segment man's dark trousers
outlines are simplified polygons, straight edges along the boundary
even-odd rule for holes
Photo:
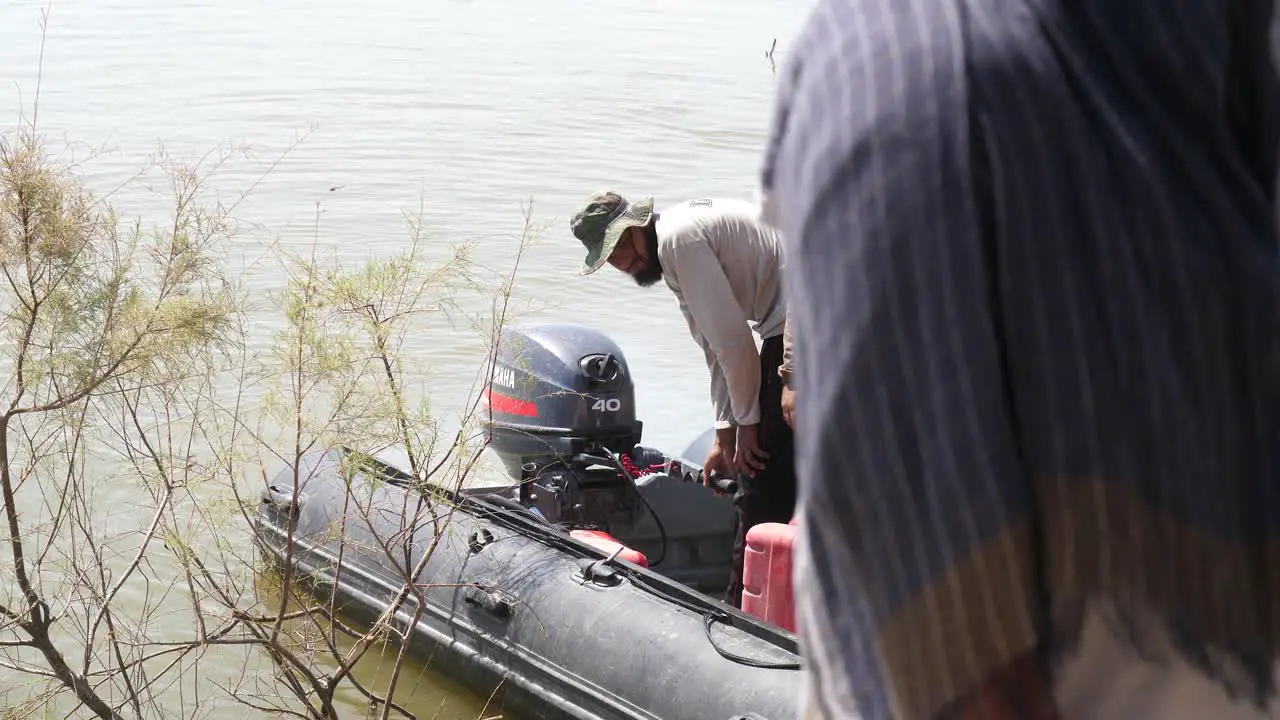
[[[793,431],[783,418],[781,408],[782,380],[777,373],[783,357],[782,335],[764,339],[760,353],[761,382],[759,398],[761,420],[758,435],[759,446],[770,456],[763,461],[764,467],[751,478],[744,476],[738,478],[739,487],[732,500],[735,512],[733,523],[734,537],[730,583],[724,598],[725,602],[736,607],[741,607],[743,568],[745,556],[745,534],[754,525],[767,522],[789,523],[794,513],[796,500],[796,479],[794,467]]]

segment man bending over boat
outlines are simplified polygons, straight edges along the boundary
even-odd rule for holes
[[[648,287],[663,279],[675,295],[694,339],[703,350],[710,373],[710,396],[715,415],[716,438],[704,464],[704,484],[712,473],[738,477],[739,489],[733,499],[735,532],[732,575],[724,601],[740,606],[745,535],[752,526],[764,522],[789,522],[794,511],[796,488],[792,456],[793,434],[782,412],[783,379],[780,375],[786,308],[781,285],[782,269],[781,242],[776,230],[759,221],[759,207],[746,201],[726,199],[694,199],[655,212],[652,197],[631,203],[615,191],[594,195],[570,220],[571,231],[588,249],[581,275],[591,274],[607,263],[631,276],[639,286]],[[752,334],[753,329],[764,340],[758,353]]]

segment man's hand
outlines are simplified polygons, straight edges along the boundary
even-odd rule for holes
[[[736,429],[731,427],[723,429],[717,429],[716,438],[708,455],[703,464],[702,479],[702,485],[709,487],[712,473],[730,477],[734,477],[733,462],[736,445]]]
[[[781,396],[781,410],[783,418],[790,428],[794,431],[795,392],[793,389],[783,386]]]
[[[756,471],[763,469],[765,459],[769,457],[768,453],[761,450],[758,444],[758,424],[738,426],[736,450],[733,462],[735,470],[741,474],[754,478]]]

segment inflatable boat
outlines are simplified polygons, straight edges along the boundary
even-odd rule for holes
[[[719,492],[700,483],[700,465],[714,433],[707,431],[676,457],[641,444],[642,423],[635,418],[631,372],[619,347],[603,333],[570,323],[508,327],[499,345],[485,392],[487,447],[501,469],[491,481],[453,490],[424,483],[391,458],[342,447],[316,452],[270,478],[255,518],[259,539],[276,561],[288,565],[323,597],[337,596],[343,615],[368,622],[387,617],[410,639],[409,651],[482,696],[496,695],[504,712],[523,720],[574,718],[638,719],[788,720],[797,716],[801,664],[793,633],[720,602],[731,571],[731,484],[718,479]],[[403,591],[409,581],[421,592]]]

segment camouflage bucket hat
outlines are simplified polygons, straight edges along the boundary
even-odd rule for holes
[[[587,251],[583,266],[577,273],[584,276],[593,273],[606,262],[627,227],[648,225],[653,213],[653,198],[646,198],[635,203],[630,203],[618,193],[610,191],[595,195],[569,220],[572,233],[582,242]]]

